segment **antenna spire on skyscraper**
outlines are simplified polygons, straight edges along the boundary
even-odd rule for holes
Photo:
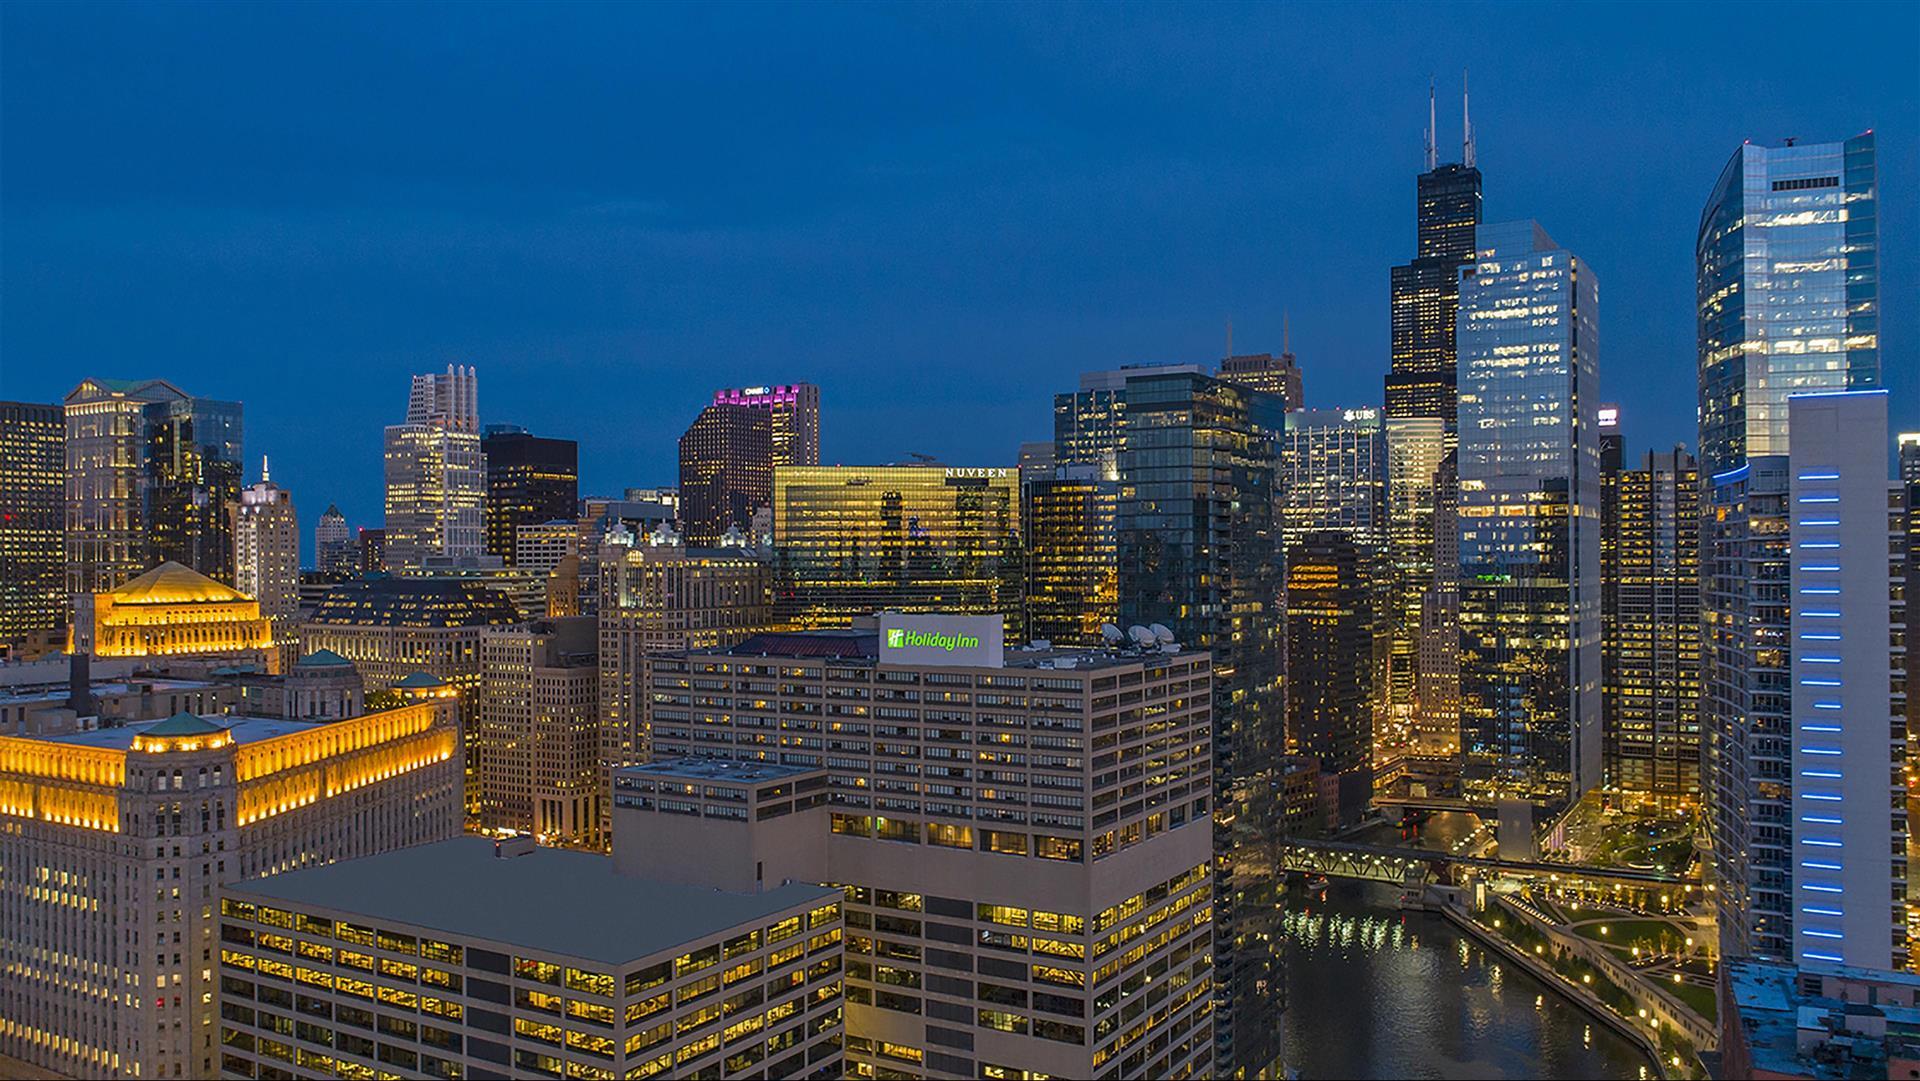
[[[1430,172],[1437,168],[1437,130],[1434,81],[1430,75],[1429,98],[1429,123],[1425,132],[1424,152],[1426,170]]]
[[[1469,108],[1468,75],[1467,69],[1463,68],[1463,165],[1468,168],[1475,168],[1475,143]]]

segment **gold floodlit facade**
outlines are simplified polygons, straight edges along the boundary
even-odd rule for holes
[[[112,590],[79,598],[69,650],[104,657],[137,657],[240,653],[260,650],[271,667],[274,640],[271,625],[254,599],[178,563],[167,562]]]

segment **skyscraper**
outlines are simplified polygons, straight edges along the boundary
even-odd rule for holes
[[[557,519],[573,519],[577,513],[578,487],[578,446],[576,441],[533,436],[524,429],[506,425],[488,425],[480,441],[487,473],[487,490],[485,510],[486,550],[510,565],[516,564],[517,531],[521,525],[538,525]]]
[[[1691,806],[1700,798],[1700,677],[1699,474],[1693,457],[1680,446],[1662,454],[1648,453],[1641,469],[1615,470],[1610,481],[1613,493],[1602,521],[1607,610],[1603,643],[1603,720],[1607,787],[1672,808]]]
[[[322,574],[350,576],[359,571],[359,560],[352,534],[345,518],[336,505],[330,504],[317,521],[314,534],[316,567]]]
[[[742,406],[763,411],[769,415],[772,463],[775,467],[786,465],[820,465],[820,388],[812,384],[798,383],[787,385],[726,389],[716,392],[713,404]]]
[[[13,645],[30,635],[52,632],[65,622],[67,605],[65,571],[65,421],[61,405],[0,401],[0,647]]]
[[[1302,372],[1290,348],[1283,347],[1283,352],[1278,357],[1268,353],[1233,355],[1223,358],[1216,373],[1218,379],[1251,389],[1277,395],[1284,400],[1289,411],[1304,409],[1304,401]]]
[[[385,563],[395,569],[419,565],[429,556],[465,557],[483,554],[487,480],[478,428],[476,374],[469,368],[449,368],[448,373],[413,376],[406,423],[385,428]]]
[[[1355,822],[1370,804],[1373,790],[1373,750],[1372,651],[1375,627],[1372,611],[1374,592],[1369,555],[1345,532],[1323,531],[1306,534],[1288,547],[1286,573],[1287,662],[1291,669],[1303,675],[1287,682],[1286,740],[1288,753],[1318,759],[1321,771],[1337,778],[1337,821]]]
[[[534,834],[545,843],[583,845],[598,841],[601,794],[599,699],[595,619],[574,617],[486,628],[480,642],[481,682],[477,691],[476,732],[470,746],[479,794],[478,823],[481,828]]]
[[[1054,466],[1090,465],[1098,468],[1103,479],[1118,480],[1118,458],[1125,424],[1127,379],[1157,373],[1202,374],[1202,367],[1193,364],[1135,365],[1119,369],[1082,373],[1078,391],[1055,396]]]
[[[1278,1060],[1283,979],[1273,945],[1271,880],[1256,871],[1248,855],[1281,837],[1283,808],[1277,794],[1284,748],[1285,638],[1274,459],[1286,416],[1282,399],[1191,372],[1149,370],[1127,377],[1122,388],[1125,414],[1118,463],[1121,491],[1117,525],[1121,624],[1163,624],[1183,646],[1211,651],[1214,668],[1215,840],[1217,862],[1215,960],[1218,980],[1228,993],[1216,1014],[1216,1059],[1219,1069],[1267,1070]]]
[[[1709,478],[1702,508],[1704,781],[1712,788],[1708,822],[1714,845],[1719,927],[1724,955],[1785,959],[1795,956],[1791,823],[1796,782],[1792,760],[1793,653],[1789,602],[1789,397],[1796,392],[1879,387],[1875,139],[1870,132],[1840,142],[1769,147],[1740,145],[1715,183],[1701,214],[1696,243],[1700,440],[1700,469]]]
[[[1430,121],[1426,136],[1426,171],[1416,179],[1416,256],[1409,264],[1393,267],[1390,280],[1391,330],[1391,367],[1385,383],[1385,415],[1389,418],[1441,418],[1451,430],[1456,416],[1456,326],[1461,268],[1475,260],[1475,232],[1481,220],[1483,181],[1474,161],[1474,138],[1469,124],[1463,135],[1463,163],[1439,165],[1430,91]]]
[[[689,543],[712,547],[732,528],[743,533],[750,529],[753,513],[768,504],[773,490],[772,410],[736,404],[717,404],[706,407],[679,441],[681,528]]]
[[[1348,535],[1370,559],[1385,557],[1387,533],[1387,456],[1384,430],[1378,408],[1297,410],[1287,413],[1279,455],[1282,539],[1289,549],[1314,532],[1335,531]]]
[[[1903,482],[1910,483],[1920,482],[1920,432],[1903,432],[1898,435],[1898,475]]]
[[[1030,637],[1063,646],[1101,646],[1103,625],[1118,620],[1118,590],[1116,517],[1120,483],[1103,478],[1095,465],[1063,466],[1023,483],[1022,517],[1027,559],[1025,593],[1027,632]]]
[[[98,593],[118,586],[158,562],[174,561],[231,584],[232,553],[224,506],[238,497],[242,432],[240,403],[194,398],[165,380],[132,381],[85,379],[65,398],[66,454],[67,593]]]
[[[261,615],[273,622],[276,642],[290,637],[299,607],[299,539],[295,507],[289,492],[272,483],[263,458],[262,480],[241,490],[238,501],[228,506],[234,546],[235,588],[258,601]]]
[[[1886,477],[1887,397],[1885,390],[1792,394],[1787,401],[1791,440],[1788,456],[1790,602],[1792,815],[1784,825],[1792,863],[1792,959],[1798,963],[1885,968],[1906,967],[1907,818],[1905,800],[1888,797],[1906,786],[1905,687],[1892,677],[1904,655],[1893,598],[1901,594],[1888,583],[1901,562],[1897,492]]]
[[[1024,559],[1017,469],[1012,467],[952,467],[936,464],[880,466],[782,467],[774,475],[775,614],[798,627],[834,627],[883,609],[1003,615],[1010,639],[1022,633]]]
[[[1534,221],[1481,226],[1475,263],[1462,271],[1459,297],[1460,679],[1465,782],[1471,791],[1561,807],[1599,782],[1601,771],[1599,516],[1600,490],[1597,436],[1598,284],[1589,266],[1553,242]]]
[[[1430,715],[1415,708],[1421,656],[1457,655],[1458,640],[1450,636],[1432,642],[1423,638],[1423,606],[1443,567],[1436,561],[1437,473],[1448,456],[1447,446],[1452,437],[1445,419],[1437,416],[1389,418],[1384,423],[1387,481],[1388,605],[1384,620],[1388,646],[1386,685],[1380,692],[1387,723],[1380,735],[1389,745],[1418,744],[1430,751],[1457,744],[1457,735],[1425,724]]]

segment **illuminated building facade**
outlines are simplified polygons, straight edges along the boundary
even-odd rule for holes
[[[289,492],[272,483],[266,475],[263,462],[263,480],[240,491],[238,502],[228,505],[234,546],[235,587],[258,602],[261,614],[273,622],[276,632],[288,632],[299,608],[299,535],[295,508]]]
[[[1598,283],[1589,266],[1555,244],[1534,221],[1481,226],[1475,264],[1462,272],[1459,302],[1460,684],[1464,782],[1469,791],[1561,807],[1600,782],[1602,769],[1599,544],[1600,486],[1597,437]]]
[[[373,578],[336,584],[301,626],[303,647],[311,651],[330,650],[356,664],[371,691],[391,688],[412,673],[427,672],[462,690],[476,690],[480,680],[480,643],[488,628],[522,622],[521,614],[500,592],[474,582],[430,579]]]
[[[1602,519],[1609,606],[1605,637],[1603,705],[1607,783],[1610,789],[1642,796],[1668,806],[1691,806],[1700,799],[1700,656],[1699,475],[1695,460],[1681,446],[1662,454],[1647,453],[1643,468],[1614,471],[1609,514]]]
[[[15,886],[0,896],[6,934],[0,941],[0,1054],[74,1077],[204,1078],[217,1075],[215,908],[219,889],[237,881],[452,837],[460,828],[458,739],[451,713],[432,705],[420,705],[328,724],[184,713],[162,720],[39,738],[0,737],[0,859]]]
[[[103,657],[157,657],[205,654],[254,654],[271,663],[274,641],[271,625],[254,599],[177,563],[166,563],[112,590],[77,598],[75,621],[69,651]]]
[[[1389,723],[1383,735],[1391,744],[1409,744],[1432,750],[1458,744],[1457,723],[1451,727],[1426,710],[1417,709],[1420,657],[1442,651],[1457,655],[1458,638],[1431,639],[1424,634],[1426,598],[1442,568],[1435,555],[1439,472],[1452,436],[1443,417],[1386,418],[1384,429],[1387,465],[1387,537],[1390,580],[1387,617],[1388,655],[1383,701]]]
[[[517,526],[515,537],[515,557],[511,562],[517,568],[528,573],[542,575],[550,574],[568,556],[582,555],[582,524],[569,517]]]
[[[0,647],[10,646],[32,635],[47,635],[65,624],[67,604],[65,569],[65,419],[62,405],[0,401]]]
[[[233,548],[224,507],[238,497],[242,432],[240,403],[194,398],[168,382],[85,379],[65,397],[67,593],[98,593],[122,584],[156,563],[173,560],[231,585]]]
[[[841,1077],[843,927],[838,893],[813,885],[782,885],[755,892],[728,893],[622,875],[606,856],[535,847],[531,840],[467,837],[239,884],[224,891],[220,903],[220,1076],[230,1078],[315,1077],[577,1078]]]
[[[781,467],[774,474],[775,605],[778,618],[799,627],[845,626],[855,617],[881,610],[1005,615],[1009,633],[1018,638],[1022,613],[1021,595],[1025,570],[1017,469],[1006,467],[950,467],[928,464],[863,467]]]
[[[1055,396],[1054,466],[1096,466],[1102,479],[1119,480],[1119,455],[1125,427],[1127,380],[1132,377],[1156,373],[1203,374],[1200,365],[1182,364],[1174,365],[1142,365],[1081,374],[1079,391]]]
[[[728,646],[774,626],[771,572],[759,554],[743,549],[699,549],[670,544],[608,542],[600,549],[598,607],[601,735],[599,791],[606,792],[610,769],[649,758],[644,714],[648,661],[661,652]],[[602,814],[602,835],[610,821]]]
[[[1213,956],[1224,993],[1213,1054],[1219,1070],[1268,1071],[1279,1060],[1283,979],[1271,929],[1273,878],[1246,858],[1252,850],[1281,836],[1283,809],[1277,795],[1285,745],[1285,624],[1276,457],[1286,418],[1282,399],[1193,373],[1148,372],[1126,379],[1126,415],[1119,467],[1122,489],[1117,520],[1121,625],[1164,625],[1181,644],[1210,652],[1215,667],[1212,741],[1215,794],[1218,919]]]
[[[1701,471],[1707,478],[1702,524],[1704,785],[1712,789],[1708,823],[1714,846],[1716,894],[1723,955],[1787,959],[1794,956],[1792,819],[1795,783],[1791,761],[1794,640],[1790,637],[1789,395],[1879,387],[1877,185],[1874,137],[1868,133],[1841,142],[1770,147],[1744,143],[1733,153],[1703,208],[1695,242]]]
[[[1373,741],[1372,660],[1375,625],[1371,608],[1375,595],[1368,553],[1345,532],[1311,532],[1288,547],[1286,567],[1287,658],[1290,669],[1303,675],[1287,682],[1286,753],[1318,759],[1321,770],[1337,777],[1336,821],[1356,822],[1370,804],[1373,787]]]
[[[480,828],[535,834],[545,842],[581,845],[596,843],[599,818],[599,686],[593,618],[575,617],[488,629],[481,641],[481,685],[478,693],[477,730],[469,748],[479,791],[478,817]]]
[[[1101,626],[1118,620],[1117,517],[1119,482],[1102,478],[1096,466],[1059,467],[1024,483],[1023,522],[1027,561],[1025,591],[1027,635],[1059,645],[1096,646],[1102,643]]]
[[[652,668],[654,762],[615,774],[615,863],[670,869],[723,889],[791,879],[843,885],[847,912],[847,1077],[1211,1077],[1213,1058],[1211,661],[1203,651],[1110,653],[1016,648],[999,657],[954,655],[950,663],[890,663],[875,630],[767,633],[726,649],[662,655]]]
[[[1295,355],[1285,348],[1279,357],[1267,353],[1236,355],[1223,358],[1215,374],[1222,381],[1278,396],[1285,400],[1288,412],[1304,409],[1303,377]]]
[[[575,517],[578,495],[578,446],[576,441],[535,436],[517,427],[489,424],[483,435],[480,446],[485,457],[487,488],[485,510],[486,551],[515,566],[518,558],[518,531],[520,527]]]
[[[1905,691],[1893,677],[1904,666],[1902,574],[1901,495],[1886,479],[1887,395],[1884,390],[1795,394],[1787,400],[1793,442],[1788,457],[1790,634],[1792,661],[1790,761],[1794,787],[1786,840],[1792,864],[1792,960],[1803,966],[1842,965],[1882,969],[1907,967],[1907,817],[1902,791],[1906,778]]]
[[[336,505],[329,504],[316,523],[314,534],[316,569],[325,574],[341,577],[351,577],[360,571],[358,550],[345,517]]]
[[[713,404],[751,408],[767,412],[770,423],[771,461],[774,467],[791,465],[816,466],[820,464],[820,388],[812,384],[799,383],[786,385],[725,389],[716,392]]]
[[[705,408],[679,441],[681,531],[690,543],[703,546],[717,545],[728,530],[749,531],[755,511],[769,504],[773,480],[771,411],[744,405],[716,404]]]
[[[1279,455],[1282,539],[1288,548],[1312,533],[1334,531],[1346,534],[1368,554],[1385,554],[1387,535],[1387,461],[1385,432],[1378,408],[1297,410],[1287,414]]]
[[[484,552],[484,510],[486,498],[486,476],[479,434],[436,424],[403,424],[385,428],[384,468],[385,478],[385,522],[381,539],[383,567],[397,569],[418,565],[429,556],[469,557]]]
[[[1392,268],[1390,282],[1391,326],[1391,362],[1385,385],[1385,415],[1389,418],[1439,418],[1451,429],[1456,417],[1456,324],[1461,269],[1475,259],[1475,232],[1482,218],[1481,174],[1473,163],[1470,145],[1465,164],[1435,165],[1430,156],[1428,170],[1416,179],[1416,255],[1411,263]]]

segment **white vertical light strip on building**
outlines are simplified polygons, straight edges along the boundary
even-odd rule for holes
[[[1794,958],[1802,964],[1890,967],[1893,956],[1892,788],[1897,767],[1890,738],[1890,609],[1887,575],[1887,398],[1884,390],[1799,395],[1790,398],[1789,512],[1791,613],[1793,822]]]

